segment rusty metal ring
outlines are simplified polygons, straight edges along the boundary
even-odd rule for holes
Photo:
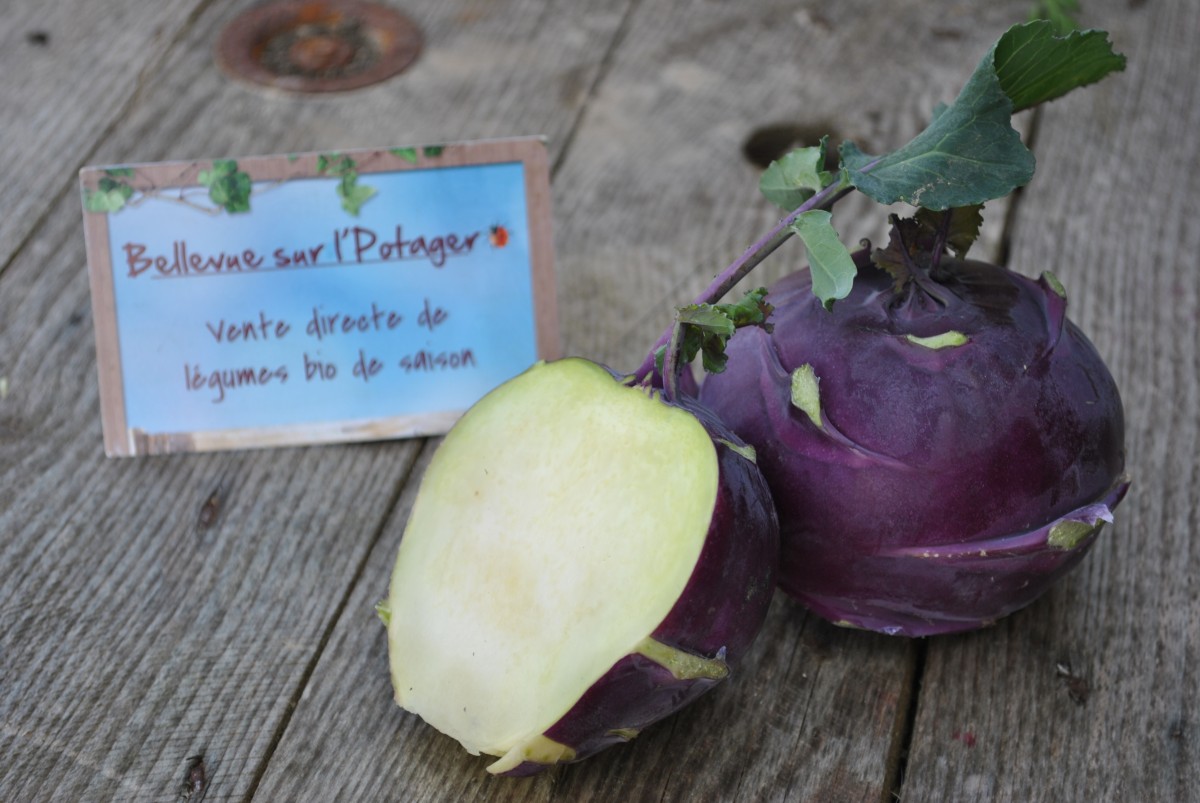
[[[279,0],[248,10],[232,20],[223,28],[216,45],[216,62],[226,73],[238,79],[293,92],[318,93],[352,90],[374,84],[396,75],[412,64],[422,50],[422,35],[413,20],[392,8],[362,0]]]

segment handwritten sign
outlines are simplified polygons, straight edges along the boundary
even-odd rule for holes
[[[110,455],[134,455],[442,434],[476,399],[538,360],[558,357],[546,149],[539,139],[524,138],[427,147],[92,168],[80,172],[89,270],[92,287],[105,450]]]

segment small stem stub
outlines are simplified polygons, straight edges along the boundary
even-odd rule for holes
[[[678,319],[678,314],[671,330],[671,336],[664,353],[662,364],[662,372],[664,387],[664,395],[667,401],[675,401],[678,397],[678,387],[683,364],[680,353],[683,325]]]

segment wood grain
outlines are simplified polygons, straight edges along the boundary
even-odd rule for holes
[[[0,106],[4,115],[0,158],[7,167],[0,191],[0,273],[54,203],[74,191],[75,174],[88,160],[93,148],[120,119],[146,80],[154,71],[202,0],[150,4],[127,0],[99,4],[76,0],[60,0],[50,3],[6,3],[0,37]]]
[[[1200,655],[1200,620],[1195,579],[1200,573],[1200,550],[1196,549],[1200,389],[1200,315],[1193,256],[1200,247],[1200,227],[1193,216],[1200,205],[1200,154],[1193,135],[1200,123],[1194,31],[1200,30],[1200,8],[1186,0],[1132,4],[1113,1],[1086,3],[1087,23],[1110,30],[1117,48],[1129,56],[1128,71],[1045,108],[1035,144],[1039,170],[1014,219],[1012,265],[1031,274],[1050,266],[1069,289],[1069,315],[1089,334],[1113,371],[1126,402],[1128,467],[1135,483],[1115,520],[1080,567],[1046,597],[989,632],[930,642],[904,793],[905,800],[1008,801],[1127,800],[1179,801],[1200,799],[1196,668]]]

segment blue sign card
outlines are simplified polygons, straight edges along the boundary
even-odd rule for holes
[[[89,168],[80,172],[95,323],[105,451],[112,456],[393,438],[444,433],[471,403],[538,360],[559,357],[550,219],[548,158],[541,139],[525,138],[438,146]]]

